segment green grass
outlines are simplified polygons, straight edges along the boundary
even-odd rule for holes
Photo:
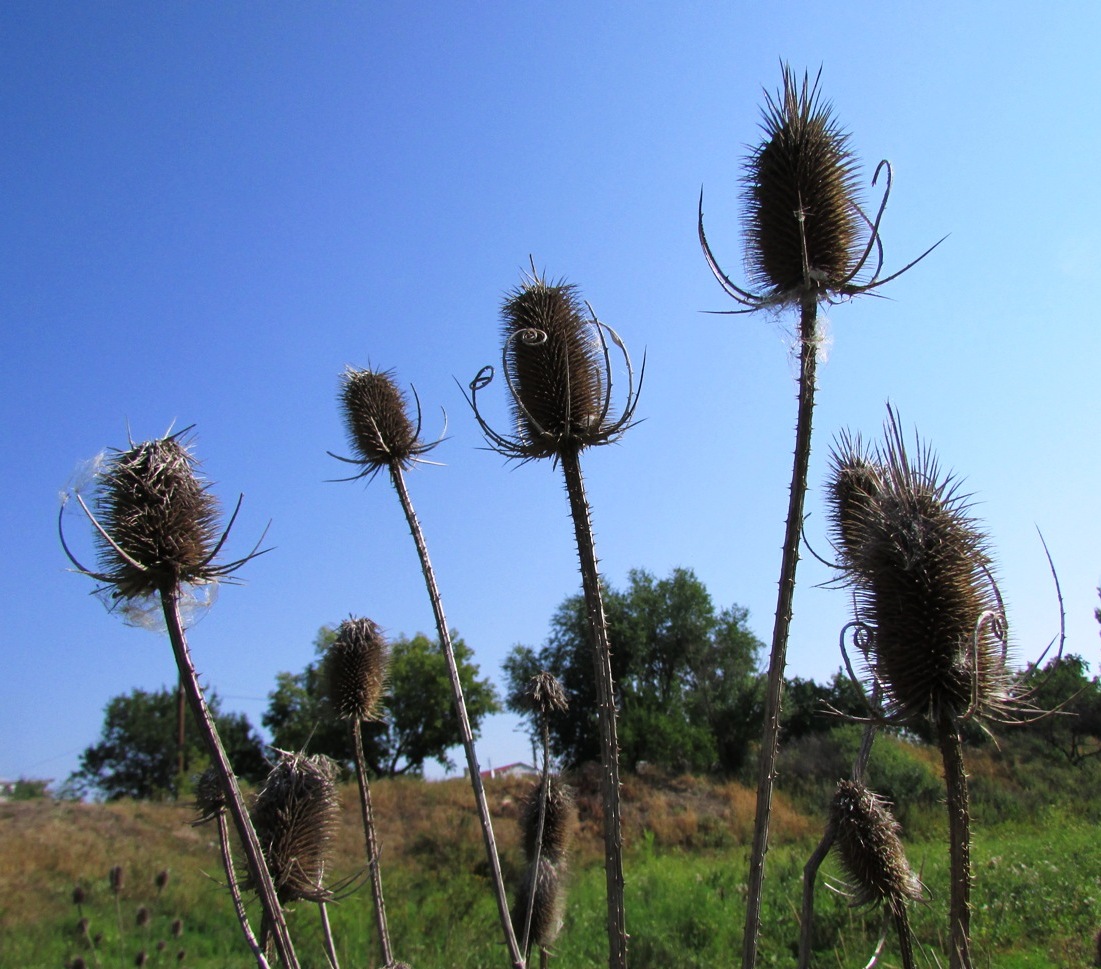
[[[129,966],[143,943],[152,956],[148,965],[219,969],[252,964],[221,882],[213,827],[190,828],[187,808],[149,804],[75,805],[42,801],[0,806],[0,966],[58,969],[82,951],[71,890],[78,880],[89,895],[85,910],[94,931],[103,932],[102,966]],[[627,907],[632,969],[734,965],[740,961],[747,854],[742,806],[717,816],[722,803],[741,804],[742,792],[691,778],[650,785],[632,777],[628,816]],[[1063,807],[1039,807],[1029,820],[997,820],[974,829],[975,870],[973,944],[978,969],[1090,966],[1101,915],[1101,851],[1096,850],[1096,818]],[[433,784],[379,783],[375,805],[382,823],[383,869],[395,954],[419,969],[508,966],[468,790],[463,783]],[[787,808],[768,860],[759,965],[794,967],[803,863],[816,842],[816,822]],[[597,966],[606,963],[604,879],[599,863],[598,823],[583,804],[581,828],[556,966]],[[880,917],[851,909],[844,898],[823,888],[821,880],[838,874],[829,860],[820,875],[815,922],[815,967],[864,966],[879,937]],[[942,961],[948,890],[947,857],[935,820],[922,816],[923,839],[906,843],[911,862],[929,887],[929,901],[913,908],[912,921],[928,967]],[[369,891],[363,887],[330,907],[344,969],[378,966]],[[515,787],[495,786],[490,789],[506,875],[516,874]],[[289,919],[304,969],[323,968],[317,908],[300,903]],[[352,874],[361,866],[362,840],[350,817],[338,851],[344,861],[337,875]],[[120,900],[125,941],[120,950],[114,903],[106,878],[111,864],[123,864],[127,878]],[[148,940],[133,921],[139,904],[154,911]],[[152,880],[163,867],[171,872],[169,883],[158,897]],[[879,964],[884,969],[899,965],[892,940]],[[181,939],[165,938],[175,917],[185,922]],[[1016,801],[1001,816],[1020,815]],[[161,937],[168,943],[161,954],[154,947]]]

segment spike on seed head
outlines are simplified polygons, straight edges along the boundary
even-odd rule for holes
[[[340,717],[359,720],[371,719],[374,715],[385,685],[389,658],[389,647],[379,627],[368,618],[351,618],[342,622],[327,657],[327,669],[330,701]]]
[[[854,884],[854,905],[870,905],[884,902],[897,912],[907,901],[921,899],[923,887],[907,861],[900,837],[900,827],[892,815],[886,802],[857,781],[840,781],[831,804],[830,820],[842,866]]]
[[[195,823],[201,823],[211,820],[223,811],[226,806],[225,794],[218,774],[214,767],[208,767],[195,781],[194,788],[195,806],[199,813],[199,817]]]
[[[561,682],[550,672],[546,670],[542,670],[531,679],[526,690],[526,697],[533,709],[545,717],[554,712],[565,712],[568,708],[568,701]]]
[[[323,884],[339,820],[340,806],[335,781],[339,768],[329,757],[282,752],[280,758],[269,774],[254,803],[252,816],[280,902],[287,903],[297,900],[326,901],[332,894]]]
[[[406,468],[429,448],[419,442],[419,426],[409,418],[407,399],[395,383],[393,371],[383,372],[347,367],[343,375],[339,398],[355,462],[363,466],[363,474],[370,475],[382,468]]]
[[[555,775],[550,775],[548,779],[545,811],[542,837],[541,856],[557,865],[564,864],[573,833],[576,817],[572,790]],[[529,790],[521,805],[520,821],[523,849],[529,861],[535,857],[541,805],[544,797],[544,785],[541,781]]]
[[[830,453],[831,472],[826,491],[833,541],[845,568],[854,569],[863,539],[863,531],[866,518],[873,513],[874,505],[881,489],[881,469],[864,447],[859,437],[853,438],[844,433]]]
[[[744,197],[748,209],[747,258],[751,278],[778,299],[799,298],[807,291],[824,292],[844,286],[858,264],[866,246],[858,203],[857,181],[859,170],[847,136],[835,120],[830,103],[821,101],[817,77],[812,85],[806,73],[798,86],[792,69],[784,64],[782,88],[775,98],[767,92],[762,125],[765,137],[747,161],[744,177]]]

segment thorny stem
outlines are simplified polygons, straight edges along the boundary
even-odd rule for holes
[[[525,963],[512,924],[505,887],[488,807],[457,665],[442,602],[420,524],[413,508],[400,466],[395,463],[390,465],[391,479],[398,495],[419,555],[425,580],[435,617],[437,631],[447,664],[454,702],[460,725],[460,733],[480,821],[500,918],[510,956],[516,969],[524,969]]]
[[[269,964],[253,932],[248,920],[237,877],[230,846],[228,826],[225,815],[225,808],[220,808],[216,815],[223,866],[227,877],[227,883],[237,917],[250,949],[257,962],[258,969],[269,969]]]
[[[610,969],[627,969],[627,937],[624,909],[624,887],[617,730],[610,647],[601,591],[589,509],[577,450],[564,450],[559,455],[566,483],[578,550],[583,589],[592,641],[602,749],[602,797],[604,820],[605,862]]]
[[[915,969],[912,934],[909,923],[907,907],[902,900],[898,900],[896,904],[891,905],[891,913],[898,937],[902,969]]]
[[[285,969],[300,969],[280,903],[256,833],[246,808],[238,784],[202,693],[183,630],[179,609],[179,589],[161,589],[161,603],[171,644],[195,722],[206,745],[226,799],[226,805],[232,817],[245,854],[250,878],[255,886],[263,909],[265,922],[273,929],[275,946]]]
[[[318,905],[322,925],[323,943],[327,960],[332,969],[340,969],[326,903],[319,900]]]
[[[530,859],[531,883],[528,896],[522,944],[522,951],[527,959],[530,955],[530,932],[538,883],[539,865],[541,856],[545,823],[547,802],[549,798],[549,775],[550,771],[549,748],[549,726],[544,712],[541,717],[541,729],[543,749],[542,782],[542,791],[536,835],[534,857]]]
[[[381,878],[378,847],[362,737],[362,726],[359,718],[353,718],[351,722],[356,762],[356,770],[370,876],[376,923],[383,965],[388,966],[394,961],[388,929]]]
[[[817,304],[813,292],[803,298],[800,326],[800,369],[795,450],[770,659],[763,738],[760,754],[754,839],[750,863],[745,930],[743,948],[743,969],[755,969],[761,913],[765,855],[768,847],[769,824],[779,742],[780,718],[789,627],[791,619],[810,452],[817,349]]]
[[[958,725],[949,713],[942,713],[936,724],[945,777],[949,827],[951,878],[949,948],[949,969],[971,969],[970,936],[970,897],[971,881],[969,792]]]

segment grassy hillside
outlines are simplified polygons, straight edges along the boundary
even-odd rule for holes
[[[102,966],[131,965],[144,948],[150,965],[204,967],[248,966],[251,962],[224,891],[213,826],[191,827],[189,807],[135,802],[95,805],[38,800],[0,805],[0,966],[61,968],[79,954],[95,965],[76,927],[82,913],[100,940]],[[1096,848],[1097,772],[1092,764],[1071,770],[1055,760],[987,750],[973,755],[977,814],[974,940],[978,967],[1092,966],[1095,933],[1101,922],[1101,850]],[[690,778],[632,777],[624,779],[628,914],[634,968],[731,965],[740,946],[747,853],[755,795],[743,785]],[[373,785],[383,851],[383,873],[396,955],[418,968],[507,966],[487,879],[480,835],[467,783],[394,780]],[[802,743],[786,751],[768,870],[761,964],[793,967],[803,864],[819,837],[832,764],[824,751]],[[882,741],[872,766],[909,804],[901,811],[916,837],[906,837],[909,856],[928,886],[929,900],[915,908],[913,918],[920,942],[941,953],[947,880],[935,756],[922,746]],[[572,778],[579,790],[579,820],[566,924],[558,949],[560,966],[598,966],[605,960],[599,802],[591,777]],[[817,966],[864,966],[880,934],[879,916],[853,911],[841,895],[819,888],[815,925]],[[330,908],[344,968],[377,965],[368,890],[361,888]],[[524,782],[498,779],[488,786],[506,877],[515,878],[520,861],[515,814]],[[364,854],[353,788],[344,789],[345,818],[333,880],[361,873]],[[323,966],[316,909],[300,903],[291,919],[303,966]],[[126,876],[117,904],[106,875],[117,864]],[[71,900],[76,884],[87,893],[81,914]],[[170,873],[162,892],[154,884],[160,871]],[[890,942],[880,966],[894,966]],[[146,925],[137,925],[141,905],[149,911]],[[829,861],[822,875],[839,877]]]

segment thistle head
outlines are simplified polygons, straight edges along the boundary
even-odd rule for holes
[[[900,837],[900,827],[890,811],[888,803],[856,781],[840,781],[831,804],[830,823],[841,864],[854,888],[854,905],[872,905],[884,903],[894,911],[900,910],[907,902],[922,898],[922,885],[908,863]]]
[[[993,574],[986,536],[970,516],[966,496],[960,495],[954,477],[942,474],[933,453],[921,444],[914,459],[907,452],[893,410],[886,425],[886,442],[876,455],[875,486],[863,486],[856,504],[851,503],[852,493],[835,480],[833,517],[841,539],[842,563],[855,590],[858,619],[872,630],[870,660],[892,719],[903,722],[919,717],[964,719],[1004,709],[1010,703],[1003,610]]]
[[[353,457],[340,459],[360,466],[362,470],[356,477],[371,477],[383,468],[406,469],[437,443],[425,444],[420,441],[420,424],[419,403],[416,422],[410,417],[408,399],[395,383],[393,371],[377,371],[349,367],[343,372],[339,400]]]
[[[764,138],[747,160],[743,178],[745,203],[747,208],[746,251],[750,278],[777,301],[797,300],[807,293],[824,293],[841,288],[850,278],[866,246],[864,223],[859,211],[857,183],[860,170],[849,144],[849,136],[834,119],[831,103],[821,100],[817,77],[812,85],[806,73],[800,85],[790,67],[783,65],[782,88],[775,97],[767,93],[762,125]]]
[[[830,455],[830,476],[826,490],[832,543],[844,567],[852,571],[856,566],[864,537],[866,517],[872,513],[881,490],[881,470],[860,439],[843,433]]]
[[[576,816],[572,790],[555,775],[549,775],[545,786],[542,781],[530,789],[521,806],[520,823],[523,848],[529,861],[535,859],[538,836],[540,813],[544,812],[542,837],[540,855],[557,865],[564,863],[572,839]]]
[[[565,892],[563,873],[558,866],[546,858],[541,858],[537,866],[528,865],[520,885],[512,912],[513,927],[519,936],[523,935],[527,921],[528,903],[531,898],[530,944],[546,948],[552,945],[560,932],[564,920]],[[534,898],[532,896],[534,881]]]
[[[568,701],[562,684],[550,671],[542,670],[529,681],[524,697],[528,705],[544,719],[553,713],[562,713],[568,709]]]
[[[335,640],[329,649],[326,660],[330,701],[341,719],[368,720],[374,717],[385,686],[389,659],[389,647],[379,627],[367,618],[349,618],[341,623]]]
[[[563,282],[549,283],[534,271],[521,285],[507,295],[502,307],[503,339],[502,365],[509,391],[515,434],[504,437],[491,429],[481,417],[476,404],[476,394],[492,380],[493,367],[485,367],[472,383],[469,401],[492,446],[508,456],[526,459],[552,457],[616,440],[630,426],[638,396],[628,353],[617,333],[594,317],[573,285]],[[612,413],[612,365],[609,340],[621,351],[628,375],[628,388],[622,414]]]
[[[332,896],[325,885],[325,877],[340,815],[339,799],[335,782],[339,768],[331,759],[322,755],[310,756],[299,753],[280,752],[280,758],[270,772],[256,798],[252,811],[252,817],[280,902],[284,904],[298,900],[326,901]]]

